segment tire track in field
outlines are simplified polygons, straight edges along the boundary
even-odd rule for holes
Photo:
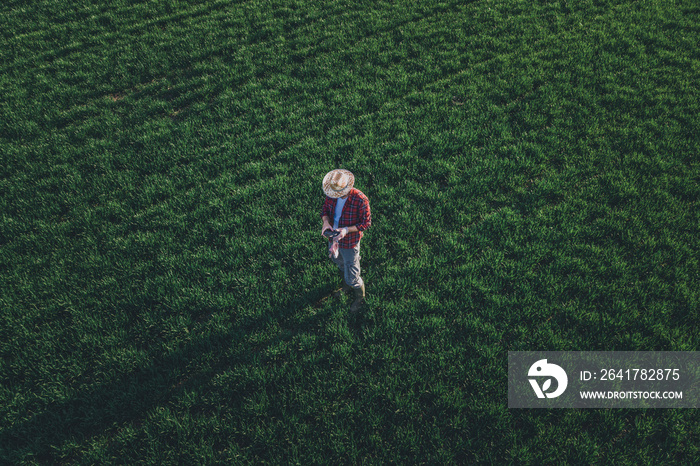
[[[64,16],[56,19],[62,21],[52,23],[49,28],[32,28],[33,24],[6,37],[7,45],[12,45],[12,42],[17,42],[30,37],[57,32],[61,32],[66,29],[68,29],[68,25],[89,18],[98,22],[104,18],[112,17],[112,12],[107,13],[107,7],[103,5],[92,5],[87,7],[68,12],[64,12]],[[4,19],[9,23],[16,23],[22,21],[27,18],[21,17],[22,15],[11,10],[15,17],[8,16]],[[33,10],[41,9],[40,5],[34,3]],[[92,11],[99,12],[99,16],[95,14],[91,14]],[[43,5],[48,5],[52,2],[43,2]]]
[[[350,46],[363,42],[366,39],[397,28],[409,23],[419,21],[436,15],[441,11],[447,10],[447,8],[440,7],[435,9],[429,14],[420,16],[416,16],[400,21],[383,30],[375,30],[360,37],[353,41]],[[255,55],[255,51],[272,49],[271,45],[276,45],[277,37],[275,37],[270,40],[259,42],[247,42],[248,47],[245,52]],[[321,45],[305,47],[303,50],[313,50],[313,52],[305,56],[304,61],[300,63],[300,66],[321,54],[324,47]],[[350,17],[356,15],[358,11],[345,12],[339,17],[335,17],[334,20],[341,30],[344,23],[343,18]],[[313,20],[305,25],[303,31],[312,31],[311,25],[324,21],[323,16]],[[277,18],[256,25],[263,26],[280,22]],[[300,53],[289,50],[288,58],[292,61]],[[246,81],[239,83],[237,87],[243,87],[256,79],[252,77]],[[194,62],[202,58],[207,58],[206,54],[201,56],[192,56]],[[213,18],[207,18],[207,21],[216,20],[217,16]],[[332,37],[335,35],[327,32],[327,37]],[[197,16],[188,18],[188,20],[194,18],[203,16],[198,14]],[[215,53],[208,56],[219,56]],[[459,5],[459,1],[452,5]],[[229,15],[220,15],[227,18]],[[193,28],[198,23],[193,23]],[[274,76],[282,74],[278,72]]]
[[[485,69],[494,62],[509,61],[517,54],[513,53],[502,53],[477,62],[470,63],[469,67],[446,76],[438,78],[424,84],[419,88],[411,89],[394,98],[383,102],[380,107],[375,110],[358,115],[345,122],[335,125],[326,130],[326,134],[330,134],[345,128],[351,128],[360,122],[365,121],[387,110],[398,106],[400,102],[404,101],[413,94],[443,88],[465,76],[481,69]],[[532,89],[528,90],[500,103],[496,107],[506,109],[516,104],[525,98],[531,95],[548,82],[535,85]],[[301,140],[279,149],[275,155],[265,160],[274,160],[276,156],[306,143],[309,137],[305,137]],[[308,127],[326,119],[326,115],[320,113],[314,118],[309,120]],[[531,54],[534,60],[549,53],[545,48]],[[542,39],[534,44],[535,45],[551,41],[552,37]],[[570,33],[567,29],[555,35],[558,37]],[[310,137],[313,141],[320,138]]]
[[[432,9],[429,14],[404,19],[389,26],[381,30],[377,29],[363,35],[355,40],[350,47],[355,47],[365,41],[372,37],[387,33],[409,23],[416,22],[420,22],[436,16],[442,12],[447,11],[448,7],[440,7]],[[116,92],[112,95],[117,95],[119,100],[134,92],[144,92],[147,87],[154,82],[168,78],[166,77],[157,78],[148,83],[142,88],[138,87],[131,90],[131,92]],[[323,47],[319,46],[303,61],[307,62],[319,56]],[[377,111],[356,117],[350,124],[352,124],[357,120],[365,118],[381,111],[381,107]],[[255,43],[251,48],[255,49],[262,48],[272,41],[267,42]],[[238,87],[244,88],[256,79],[252,77],[237,86]],[[215,94],[221,93],[222,88],[227,85],[224,83],[216,86],[218,90]],[[160,18],[149,21],[149,23],[155,23],[162,22],[166,19]],[[195,16],[189,16],[190,19],[203,16],[204,12],[199,10],[199,14]],[[197,78],[201,82],[205,82],[209,79],[201,75]],[[176,15],[180,17],[186,17],[189,12],[184,12]],[[142,25],[136,25],[131,30],[138,30],[142,29]],[[282,73],[277,73],[266,80],[268,82]],[[342,16],[344,17],[355,14],[357,12],[350,12]],[[81,123],[79,120],[69,124],[71,126]],[[397,101],[414,91],[410,91],[406,95],[394,100]],[[188,100],[185,93],[179,97]],[[77,106],[83,107],[86,103],[78,103]],[[318,119],[324,118],[324,114],[319,114]],[[175,111],[182,110],[183,106],[179,106]],[[194,62],[201,57],[193,57]],[[459,4],[458,2],[451,5],[454,6]],[[298,142],[303,144],[303,140]],[[167,19],[173,18],[169,16]],[[267,133],[263,130],[263,134]],[[68,112],[72,111],[69,108]]]
[[[171,15],[152,19],[145,22],[139,23],[119,32],[106,32],[101,35],[93,36],[83,41],[74,41],[69,44],[38,55],[14,62],[3,68],[3,72],[11,68],[16,69],[31,62],[39,62],[69,54],[82,48],[89,44],[97,44],[93,46],[101,46],[104,41],[114,40],[120,42],[127,39],[124,36],[134,32],[145,30],[152,26],[174,21],[178,19],[187,19],[187,23],[195,25],[198,18],[206,17],[206,21],[214,21],[220,17],[229,18],[229,14],[223,14],[213,17],[204,15],[231,6],[222,1],[203,7],[198,7]],[[253,51],[265,48],[277,39],[273,37],[270,41],[254,43],[249,42]],[[45,31],[36,31],[37,34],[51,35],[55,30],[65,30],[70,27],[64,24]],[[357,10],[344,13],[334,21],[341,29],[344,23],[342,18],[357,14]],[[196,62],[209,56],[220,54],[223,47],[213,54],[209,51],[202,55],[192,57],[191,61]],[[405,23],[421,19],[414,16],[391,26],[391,28],[399,27]],[[121,10],[105,13],[103,8],[102,17],[118,16]],[[359,38],[356,42],[361,41],[372,35],[378,34],[382,31],[376,30]],[[73,14],[75,15],[88,14],[93,8],[87,8]],[[313,58],[320,52],[321,48],[317,47],[307,59]],[[77,102],[75,106],[84,106],[90,101],[91,97],[84,101]],[[246,82],[238,83],[237,87],[243,86],[252,81],[254,77],[250,77]],[[261,24],[272,24],[280,20],[273,18]],[[314,24],[324,20],[324,16],[321,15],[311,23]],[[120,99],[124,97],[124,92],[116,91],[111,95],[118,95]],[[308,30],[312,27],[307,25],[303,30]],[[439,10],[434,8],[433,14]],[[341,11],[340,7],[334,11]],[[223,83],[220,87],[225,87]]]
[[[416,15],[393,24],[386,28],[381,30],[377,29],[365,34],[348,44],[350,47],[363,42],[369,38],[394,30],[409,23],[422,21],[427,18],[434,17],[442,11],[448,11],[447,7],[439,7],[433,9],[429,14],[423,15]],[[267,49],[272,44],[276,44],[277,39],[276,37],[268,41],[258,42],[248,42],[249,47],[246,51],[253,54],[258,50],[263,49]],[[303,50],[311,50],[313,51],[305,56],[303,62],[298,63],[300,66],[322,54],[324,49],[323,45],[305,47]],[[343,14],[338,22],[339,26],[343,24],[342,18],[349,17],[355,15],[358,11],[351,11]],[[247,84],[255,80],[255,78],[251,78],[244,82],[239,83],[238,87],[243,87]],[[290,51],[288,58],[293,61],[298,52]],[[271,24],[277,22],[277,20],[272,20],[260,24],[262,25]],[[266,79],[267,82],[274,76],[278,76],[283,73],[278,72]],[[194,56],[193,62],[201,58],[206,58],[206,56]],[[323,17],[312,21],[313,24],[323,21]],[[307,24],[303,30],[309,30],[311,29]],[[451,6],[460,5],[457,1]],[[328,32],[327,36],[334,36]]]
[[[378,36],[395,30],[410,23],[416,23],[436,16],[447,11],[454,12],[456,7],[461,6],[465,6],[465,2],[454,2],[444,6],[438,6],[434,8],[427,14],[415,14],[410,17],[402,19],[382,29],[376,28],[362,35],[351,42],[347,43],[349,48],[354,46],[370,38]],[[325,46],[321,43],[315,45],[311,45],[298,52],[309,51],[309,53],[304,55],[303,60],[299,64],[300,66],[323,53]],[[351,16],[350,12],[342,16]]]
[[[231,6],[223,1],[219,1],[204,7],[198,7],[171,15],[159,17],[145,22],[136,24],[125,30],[117,32],[106,32],[102,35],[92,36],[83,41],[74,41],[65,46],[56,48],[50,51],[30,56],[22,60],[17,60],[1,69],[5,72],[14,68],[17,73],[26,74],[27,70],[19,71],[22,65],[42,63],[46,60],[55,59],[81,49],[85,49],[88,44],[93,44],[89,47],[93,49],[103,47],[102,41],[109,40],[125,43],[129,40],[128,34],[147,29],[151,26],[183,18],[192,18],[201,17],[215,10]],[[85,89],[82,94],[89,94],[82,98],[73,100],[73,105],[60,112],[56,117],[59,120],[65,120],[66,116],[95,102],[95,98],[102,98],[105,94],[97,89]],[[35,31],[39,34],[52,35],[58,28],[62,31],[70,30],[70,24],[62,24],[50,29],[42,31]],[[167,76],[156,77],[149,82],[133,88],[141,90],[148,87],[152,82],[165,80]],[[124,92],[116,90],[110,94],[115,101],[120,100],[125,96]],[[122,10],[102,14],[101,17],[118,16]],[[85,119],[73,121],[64,126],[72,126],[81,124]],[[148,34],[144,37],[153,37],[155,34]],[[42,64],[39,68],[46,68],[47,64]],[[89,13],[92,9],[83,9]]]
[[[401,101],[405,100],[408,96],[425,89],[450,82],[452,80],[473,70],[475,66],[484,65],[494,60],[497,57],[492,57],[476,64],[472,67],[453,74],[449,76],[439,78],[430,82],[426,83],[419,89],[412,89],[397,97],[383,102],[381,106],[375,110],[358,115],[347,121],[333,126],[324,132],[328,134],[345,127],[350,127],[354,125],[358,122],[369,118],[380,113]],[[371,38],[379,35],[388,33],[402,26],[412,22],[421,21],[434,17],[448,9],[444,7],[439,7],[432,10],[431,13],[410,19],[397,22],[388,27],[381,30],[375,30],[370,33],[366,34],[349,44],[348,48],[353,47]],[[279,155],[302,144],[306,143],[309,139],[314,140],[319,138],[311,137],[304,137],[296,142],[282,147],[278,149],[276,155]],[[304,63],[319,56],[323,47],[319,45],[315,48],[315,52],[307,57],[304,61]],[[326,118],[326,114],[318,113],[315,119],[310,119],[307,125],[314,124]],[[269,83],[278,77],[281,73],[277,73],[265,80]],[[459,1],[451,4],[452,7],[462,5]],[[261,130],[261,134],[268,134],[267,130]],[[242,85],[243,88],[253,80],[251,80]],[[274,160],[274,156],[264,160]]]
[[[470,67],[447,76],[441,77],[424,84],[419,88],[415,88],[389,101],[385,101],[379,109],[356,116],[348,122],[333,126],[328,132],[330,132],[337,128],[349,125],[364,119],[382,111],[385,107],[389,107],[396,103],[406,99],[406,97],[416,92],[446,85],[473,71],[478,68],[486,66],[492,62],[497,61],[506,61],[513,57],[514,54],[504,54],[502,53],[497,56],[490,57],[484,60],[472,63]],[[517,96],[512,99],[503,102],[498,106],[506,108],[521,100],[537,89],[533,89]],[[359,39],[353,43],[353,47],[363,42],[373,36],[379,35],[383,31],[378,31],[374,34],[369,34]],[[531,55],[533,58],[545,54],[544,50]],[[413,78],[421,74],[418,72],[408,77]],[[324,117],[321,113],[313,122]],[[540,40],[537,43],[553,39],[549,38]],[[402,21],[397,27],[408,22]],[[383,32],[389,31],[393,28],[387,28]],[[561,35],[567,32],[562,31]],[[308,57],[313,59],[313,56]],[[424,19],[429,17],[427,15]]]
[[[367,119],[379,113],[401,101],[414,92],[444,85],[473,70],[478,64],[469,69],[466,69],[449,76],[444,77],[423,85],[422,89],[413,89],[390,101],[383,102],[381,107],[374,111],[359,115],[349,121],[341,123],[330,128],[327,132],[332,132],[340,128],[353,126],[359,121]],[[381,34],[385,34],[410,22],[420,21],[437,16],[440,12],[445,11],[445,7],[441,7],[432,10],[430,13],[419,18],[415,17],[408,19],[404,19],[381,30],[377,29],[358,38],[350,47],[356,47],[370,38]],[[305,60],[306,63],[319,55],[322,49],[319,45]],[[309,138],[304,138],[295,144],[279,149],[278,153],[282,152],[299,144],[304,142]],[[315,118],[310,120],[313,125],[319,121],[325,118],[325,114],[321,113]],[[268,42],[254,44],[257,47],[262,47],[268,44]],[[151,20],[151,23],[163,22],[163,18]],[[200,17],[205,13],[200,10],[199,14],[189,18]],[[250,79],[241,85],[243,88],[254,79]],[[198,79],[201,82],[207,79],[201,75]],[[180,17],[187,16],[187,11],[179,14]],[[481,62],[481,65],[488,63],[491,59]],[[219,90],[227,84],[218,85]],[[142,26],[136,26],[132,29],[140,29]],[[184,95],[180,97],[187,99]],[[121,99],[125,95],[120,95]],[[416,74],[411,76],[416,76],[420,73]]]
[[[163,23],[178,18],[188,18],[188,22],[194,19],[203,17],[206,12],[214,11],[214,8],[222,6],[221,1],[218,4],[212,5],[208,8],[193,9],[173,15],[164,17],[156,18],[145,23],[138,24],[127,30],[127,32],[141,30],[145,28],[149,25]],[[359,38],[354,43],[360,43],[370,37],[381,34],[411,22],[421,21],[426,18],[437,15],[442,11],[448,11],[447,7],[442,6],[434,9],[428,14],[421,16],[416,16],[400,21],[381,30],[375,29]],[[72,45],[46,53],[42,56],[47,57],[52,54],[57,55],[61,53],[69,53],[70,49],[79,47],[86,43],[74,43]],[[98,36],[89,40],[92,42],[114,37],[118,34],[113,33],[109,33],[102,36]],[[313,52],[304,59],[307,61],[318,56],[323,48],[319,47],[314,48]],[[271,41],[253,44],[253,48],[258,49],[270,44]],[[342,25],[342,18],[356,14],[358,12],[354,11],[342,15],[341,20],[337,23]],[[239,86],[244,86],[255,78],[250,77],[246,82],[237,84]],[[206,55],[192,57],[193,62],[202,58],[206,58]],[[120,99],[124,97],[124,92],[116,92],[112,95],[118,95]],[[83,107],[86,102],[81,102],[76,104]],[[321,16],[313,22],[322,21]],[[215,18],[207,17],[208,21],[217,19]],[[220,84],[219,88],[225,87],[225,84]],[[339,7],[336,11],[342,11]]]
[[[202,16],[209,12],[219,10],[231,6],[231,2],[226,0],[217,0],[206,6],[198,6],[188,10],[157,18],[145,21],[115,32],[105,32],[101,35],[91,36],[86,40],[75,40],[67,44],[49,51],[18,60],[0,68],[0,72],[5,73],[14,68],[18,68],[31,63],[41,63],[85,48],[85,44],[98,44],[105,41],[122,38],[127,42],[131,39],[127,35],[169,22],[184,18]],[[59,27],[35,32],[41,34],[48,35],[58,30],[65,31],[69,27],[62,23]],[[108,16],[117,16],[123,10],[116,10]],[[14,38],[18,40],[25,36],[21,35]]]
[[[417,92],[438,88],[455,80],[473,71],[478,67],[485,67],[490,63],[500,58],[493,57],[474,64],[471,68],[466,69],[445,77],[441,77],[425,84],[421,89],[412,89],[397,97],[386,101],[377,109],[356,116],[345,122],[330,127],[325,133],[330,134],[338,132],[344,128],[353,128],[355,125],[387,111],[394,107],[398,106],[398,104]],[[321,139],[316,137],[310,136],[281,148],[271,157],[263,161],[273,161],[277,157],[288,151],[298,147],[306,143],[309,139],[314,140]],[[306,126],[312,125],[327,118],[322,114],[318,114],[317,119],[310,120]],[[267,133],[266,129],[260,133]]]
[[[16,68],[31,62],[44,62],[49,59],[68,54],[81,49],[84,45],[122,38],[127,43],[130,39],[127,35],[147,29],[153,26],[161,25],[181,19],[190,24],[194,19],[203,17],[208,13],[228,9],[234,5],[241,7],[248,2],[244,1],[233,3],[227,0],[216,0],[205,6],[196,6],[191,9],[152,19],[123,28],[116,32],[105,31],[100,35],[90,36],[89,40],[79,41],[74,41],[67,45],[20,60],[15,61],[0,68],[0,72],[5,72],[12,68]],[[31,31],[13,36],[8,39],[7,45],[11,46],[13,42],[18,42],[27,37],[36,36],[38,40],[47,39],[51,34],[63,32],[70,28],[72,21],[53,24],[50,28]],[[96,21],[102,18],[109,19],[120,16],[124,9],[106,11],[102,7],[102,14],[95,18],[90,18]],[[305,29],[310,29],[309,26],[325,20],[323,14],[305,24]],[[262,46],[272,44],[275,39],[263,42],[248,42],[248,45],[258,45]],[[282,21],[273,17],[269,20],[257,25],[262,26]],[[85,8],[72,13],[76,15],[83,13],[88,14],[93,8]],[[210,21],[217,20],[219,16],[208,17]],[[348,16],[353,12],[347,12],[342,16]],[[222,13],[222,17],[228,18],[230,16]],[[131,10],[127,10],[130,16],[132,16]],[[247,16],[245,10],[241,16]],[[341,7],[336,10],[341,12]]]

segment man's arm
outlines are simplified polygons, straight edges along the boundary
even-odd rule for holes
[[[361,202],[359,208],[359,219],[360,223],[347,227],[347,233],[351,233],[363,231],[367,229],[371,224],[371,214],[369,204],[369,202],[365,196]]]
[[[321,211],[321,217],[323,222],[321,232],[322,236],[324,231],[328,229],[332,229],[332,226],[330,222],[330,206],[329,199],[327,196],[322,206]]]
[[[363,197],[362,202],[359,209],[359,213],[360,223],[352,227],[357,231],[363,231],[367,229],[371,226],[371,212],[368,199],[365,197]]]

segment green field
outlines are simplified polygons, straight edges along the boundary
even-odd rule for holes
[[[696,409],[516,410],[507,408],[507,351],[700,351],[700,8],[695,0],[471,1],[277,1],[7,0],[0,13],[0,464],[360,464],[694,464],[700,456],[700,416]],[[321,236],[322,177],[333,168],[348,168],[371,203],[373,224],[361,242],[368,305],[358,317],[348,316],[349,301],[327,297],[339,282]]]

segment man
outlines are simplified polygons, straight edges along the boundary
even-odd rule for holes
[[[365,285],[360,275],[360,242],[364,231],[371,226],[371,216],[368,198],[360,191],[354,188],[354,176],[350,171],[342,169],[330,171],[323,179],[323,190],[326,196],[321,212],[323,223],[321,234],[329,229],[340,232],[332,241],[337,241],[339,246],[337,257],[331,254],[331,258],[338,267],[343,278],[343,285],[341,289],[335,292],[334,296],[339,297],[344,292],[354,291],[354,300],[349,311],[353,313],[357,312],[365,302]]]

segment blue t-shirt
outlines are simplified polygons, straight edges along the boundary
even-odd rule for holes
[[[334,221],[333,226],[334,229],[338,229],[338,226],[339,220],[341,216],[343,208],[347,200],[347,197],[346,199],[338,198],[337,203],[335,209]]]

